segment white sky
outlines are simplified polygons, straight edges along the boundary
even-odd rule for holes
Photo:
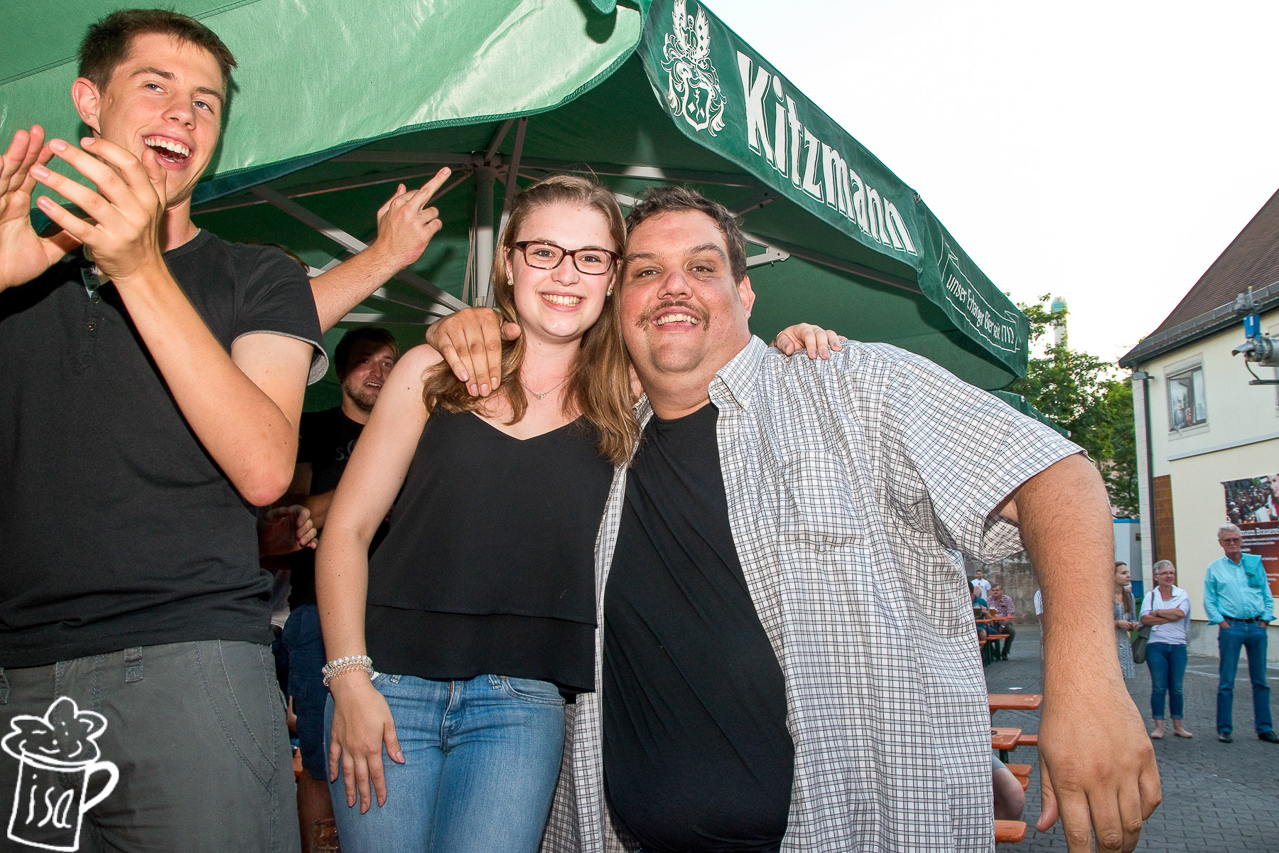
[[[1025,303],[1047,292],[1067,298],[1071,347],[1115,360],[1156,327],[1279,186],[1279,50],[1279,3],[1224,0],[1213,3],[1078,0],[1054,4],[1017,0],[904,0],[874,3],[861,0],[711,0],[709,6],[721,19],[917,192],[995,284]]]

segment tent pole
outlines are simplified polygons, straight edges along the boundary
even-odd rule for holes
[[[508,163],[501,223],[501,228],[505,228],[515,196],[519,191],[518,180],[518,175],[527,126],[528,118],[521,118],[518,123],[513,150]]]
[[[493,196],[497,173],[496,168],[486,165],[475,169],[476,199],[476,286],[473,302],[475,306],[492,306],[492,294],[489,288],[489,274],[494,260],[494,221]]]
[[[250,188],[250,192],[296,219],[308,225],[331,239],[352,253],[358,253],[367,248],[367,244],[271,188],[263,185]],[[410,271],[404,270],[395,276],[410,284],[435,300],[455,310],[466,307],[460,300]],[[384,292],[384,287],[378,290]]]

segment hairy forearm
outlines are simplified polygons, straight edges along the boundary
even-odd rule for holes
[[[289,415],[245,374],[217,340],[162,264],[160,269],[149,268],[135,281],[116,283],[129,314],[182,413],[202,445],[245,499],[257,506],[268,505],[283,493],[292,477],[296,448],[297,423],[304,386],[297,389],[297,411]]]
[[[1014,496],[1015,509],[1024,542],[1039,579],[1045,605],[1044,619],[1045,693],[1077,694],[1098,679],[1121,679],[1113,631],[1118,624],[1112,613],[1113,577],[1113,532],[1108,500],[1099,474],[1083,456],[1077,455],[1059,461],[1023,485]]]
[[[397,262],[380,251],[376,242],[363,251],[310,281],[322,331],[327,331],[398,272]]]

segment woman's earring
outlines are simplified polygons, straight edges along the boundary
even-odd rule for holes
[[[609,287],[606,293],[606,296],[611,296],[613,293],[613,288]]]

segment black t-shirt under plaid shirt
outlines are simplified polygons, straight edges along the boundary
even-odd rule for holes
[[[615,813],[649,853],[687,853],[778,850],[787,826],[795,751],[787,729],[785,686],[781,669],[752,603],[732,537],[716,439],[717,408],[710,404],[678,420],[650,419],[633,465],[606,597],[603,678],[604,771],[608,800]]]

